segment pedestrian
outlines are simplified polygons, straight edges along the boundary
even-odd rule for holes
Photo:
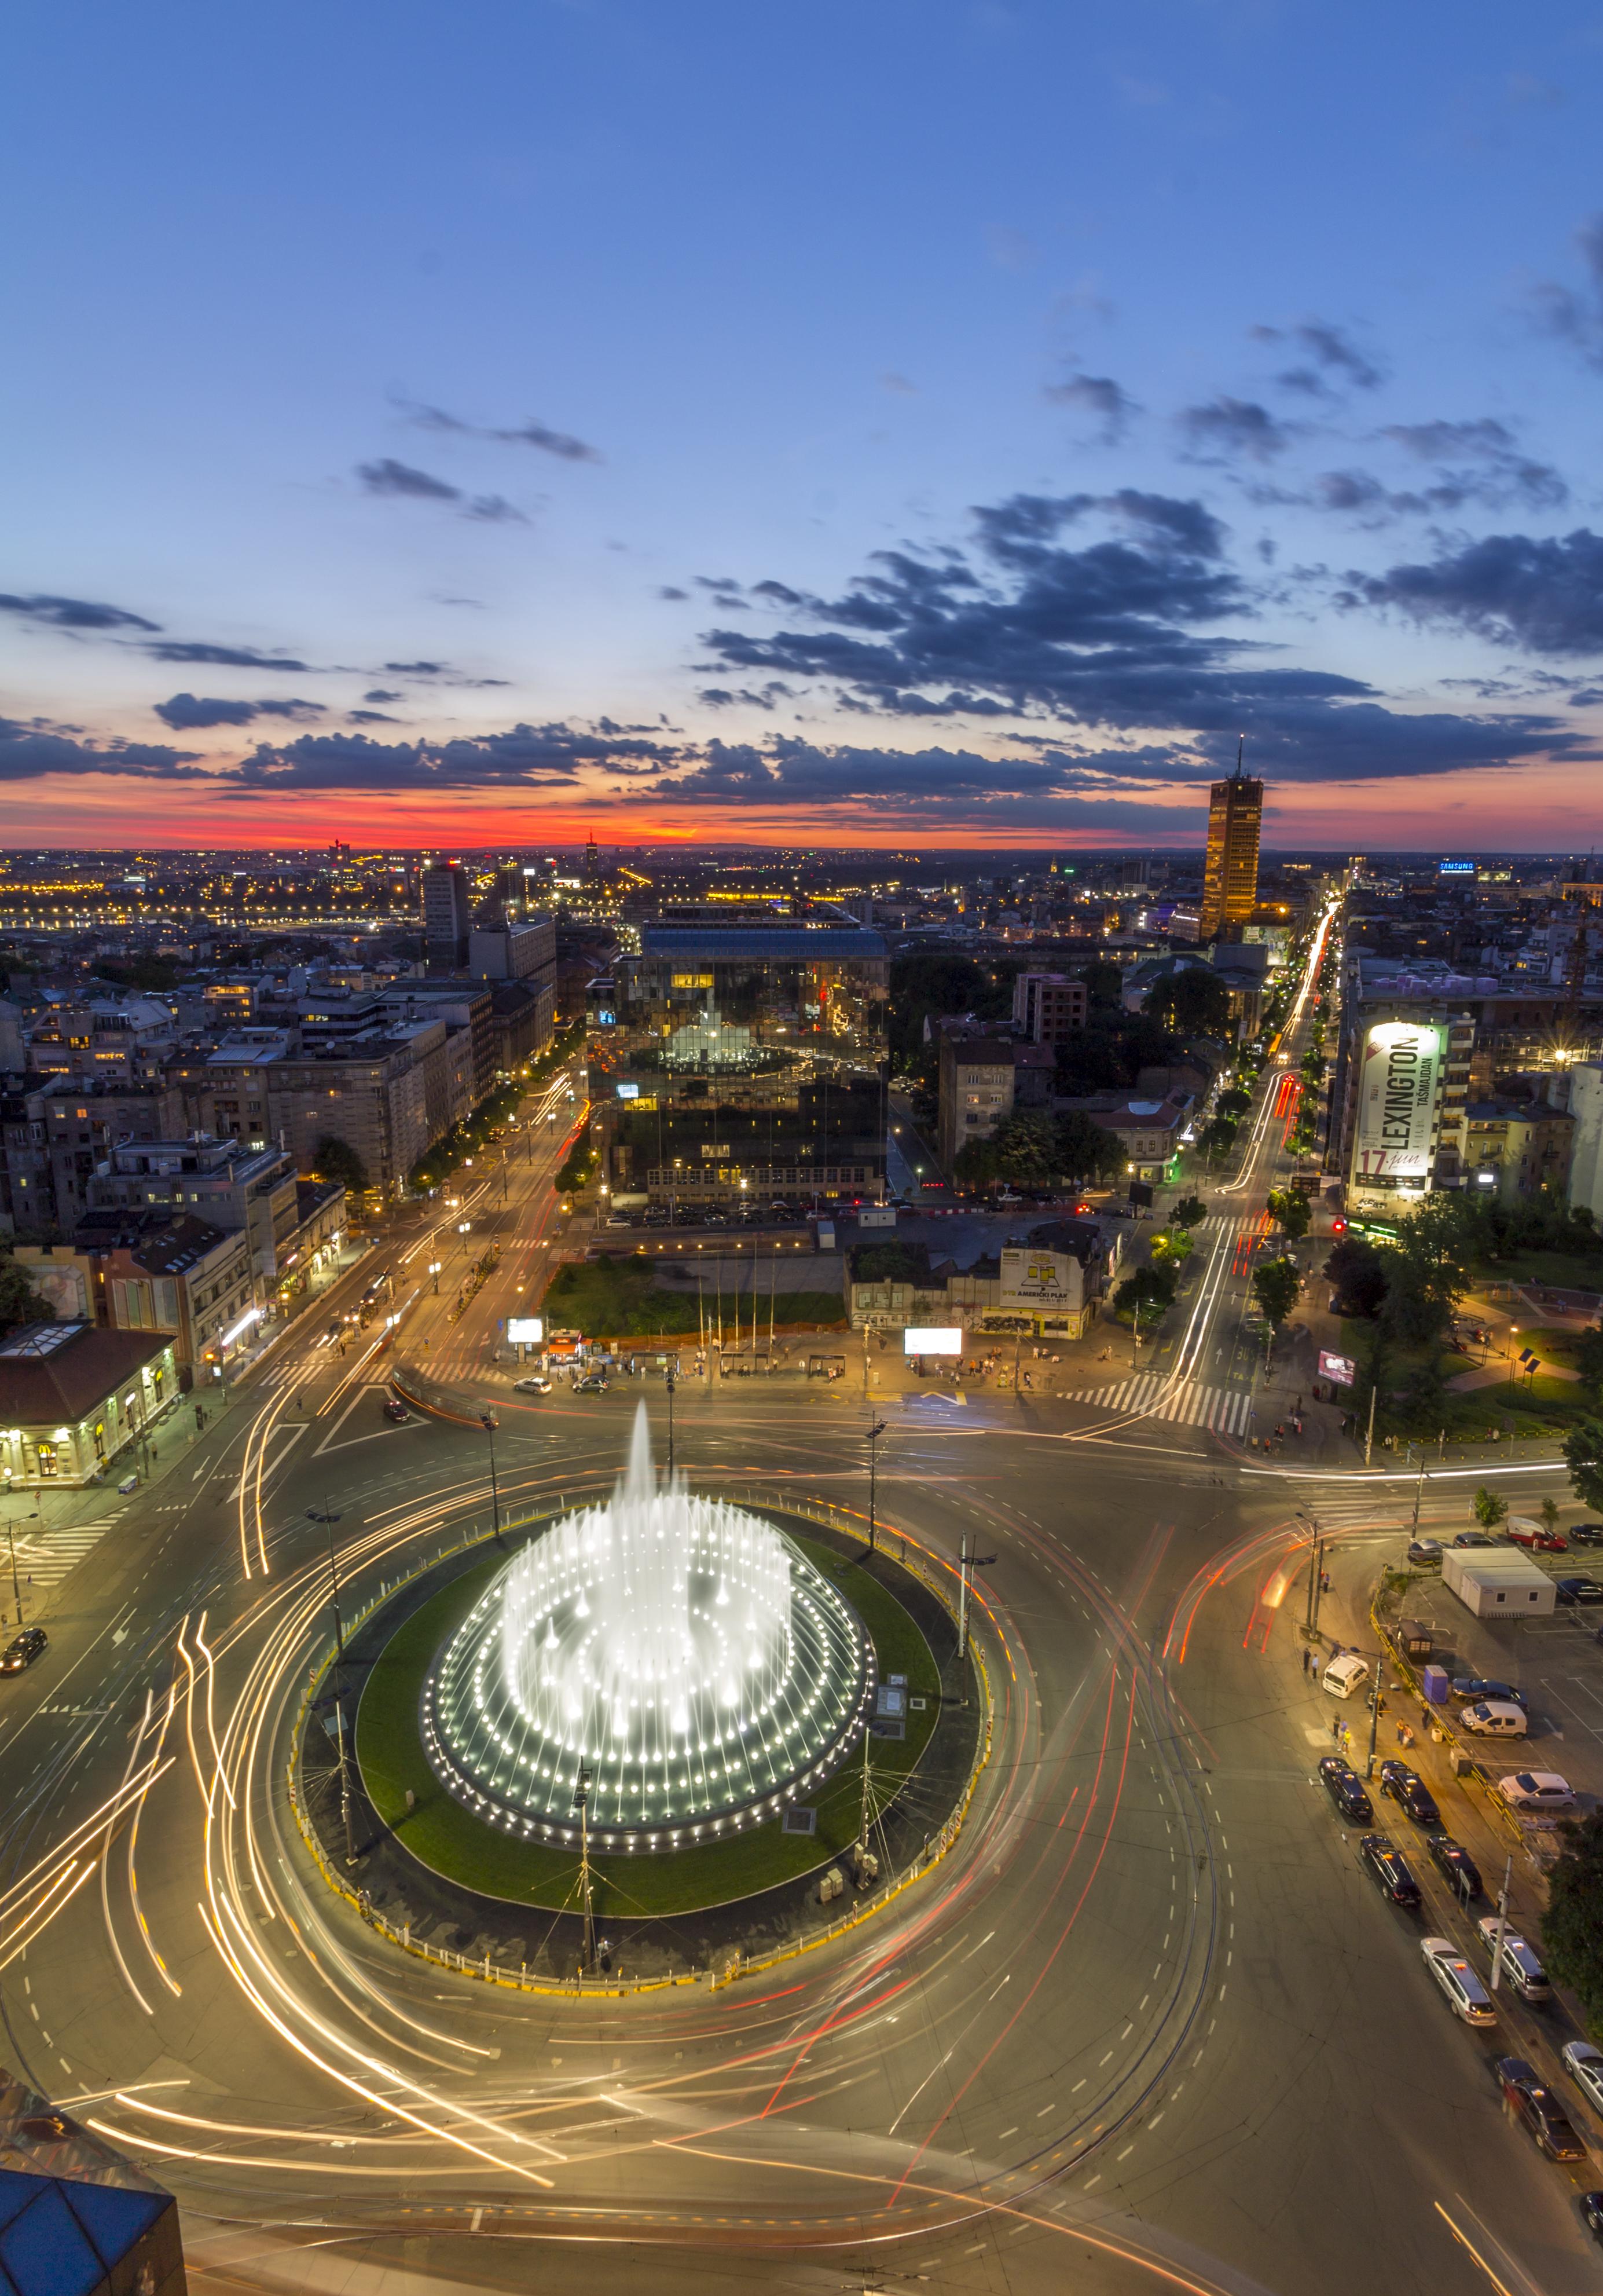
[[[1341,1732],[1341,1725],[1338,1717],[1333,1717],[1331,1726],[1331,1734],[1333,1741],[1339,1742]]]
[[[1302,1652],[1302,1670],[1304,1677],[1310,1672],[1310,1654],[1305,1645]]]
[[[1321,1577],[1321,1589],[1322,1594],[1329,1594],[1331,1584],[1330,1576],[1328,1571],[1322,1571]]]

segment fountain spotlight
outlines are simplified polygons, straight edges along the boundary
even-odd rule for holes
[[[691,1494],[680,1478],[657,1489],[644,1403],[636,1411],[627,1467],[609,1501],[562,1518],[502,1570],[443,1650],[424,1686],[422,1740],[437,1774],[452,1795],[505,1831],[568,1842],[581,1769],[585,1769],[591,1849],[631,1850],[662,1846],[668,1836],[706,1839],[769,1815],[833,1770],[865,1725],[875,1686],[872,1646],[846,1600],[780,1529],[736,1505]]]

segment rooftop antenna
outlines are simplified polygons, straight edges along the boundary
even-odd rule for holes
[[[1243,768],[1244,734],[1239,737],[1239,746],[1238,761],[1233,778],[1239,781],[1242,776]]]

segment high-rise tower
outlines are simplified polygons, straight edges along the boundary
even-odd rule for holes
[[[1251,916],[1255,906],[1264,786],[1262,780],[1245,776],[1242,771],[1242,749],[1239,747],[1238,766],[1232,776],[1212,783],[1200,931],[1202,939],[1232,938]]]

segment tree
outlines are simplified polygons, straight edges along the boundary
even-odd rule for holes
[[[1302,1290],[1303,1279],[1293,1260],[1280,1256],[1260,1265],[1253,1274],[1253,1288],[1272,1332],[1278,1332],[1288,1318]]]
[[[1507,1500],[1484,1485],[1477,1489],[1473,1504],[1473,1510],[1476,1521],[1487,1531],[1495,1529],[1507,1517],[1509,1511]]]
[[[1563,1448],[1575,1496],[1593,1512],[1603,1512],[1603,1420],[1588,1415],[1578,1421],[1564,1442]]]
[[[350,1197],[366,1193],[370,1185],[365,1166],[358,1154],[343,1138],[331,1134],[321,1136],[313,1152],[312,1164],[313,1177],[342,1185]]]
[[[1234,1086],[1221,1095],[1216,1104],[1217,1115],[1228,1119],[1239,1119],[1247,1113],[1251,1105],[1251,1092],[1239,1086]]]
[[[1056,1170],[1056,1142],[1053,1120],[1045,1110],[1028,1109],[1013,1112],[998,1128],[995,1136],[999,1169],[1003,1177],[1018,1182],[1039,1184],[1051,1178]]]
[[[1548,1905],[1542,1922],[1543,1960],[1550,1973],[1576,1994],[1586,2013],[1589,2028],[1596,2033],[1603,2018],[1603,1809],[1562,1826],[1566,1845],[1550,1873]]]
[[[1190,1257],[1194,1248],[1192,1237],[1183,1226],[1167,1228],[1157,1233],[1152,1239],[1151,1254],[1154,1263],[1163,1266],[1178,1267]]]
[[[1299,1239],[1306,1234],[1311,1221],[1311,1211],[1307,1198],[1296,1192],[1289,1190],[1272,1190],[1268,1196],[1267,1208],[1285,1234],[1292,1239]]]
[[[1365,1239],[1349,1234],[1337,1241],[1321,1270],[1336,1289],[1337,1313],[1346,1316],[1375,1319],[1385,1301],[1389,1284],[1386,1261],[1381,1253]]]
[[[1102,1179],[1116,1172],[1125,1156],[1119,1139],[1081,1111],[1062,1111],[1056,1119],[1055,1136],[1057,1168],[1063,1175],[1080,1180]]]
[[[27,1271],[19,1266],[8,1250],[0,1256],[0,1337],[27,1324],[54,1320],[52,1304],[31,1286]]]
[[[1469,1283],[1476,1242],[1474,1217],[1456,1196],[1440,1191],[1425,1198],[1412,1215],[1400,1225],[1384,1310],[1389,1326],[1403,1343],[1426,1345],[1440,1341]]]
[[[1139,1267],[1119,1285],[1113,1297],[1114,1312],[1136,1323],[1151,1310],[1164,1311],[1172,1304],[1177,1289],[1177,1276],[1172,1269],[1156,1265],[1146,1265]]]
[[[1550,1536],[1556,1534],[1560,1509],[1556,1502],[1550,1496],[1543,1498],[1537,1509],[1544,1529]]]
[[[1574,1346],[1573,1359],[1583,1391],[1594,1406],[1603,1402],[1603,1324],[1591,1326],[1580,1335]]]
[[[1143,1009],[1182,1034],[1232,1037],[1230,991],[1223,981],[1208,967],[1189,965],[1164,974],[1147,993]]]

